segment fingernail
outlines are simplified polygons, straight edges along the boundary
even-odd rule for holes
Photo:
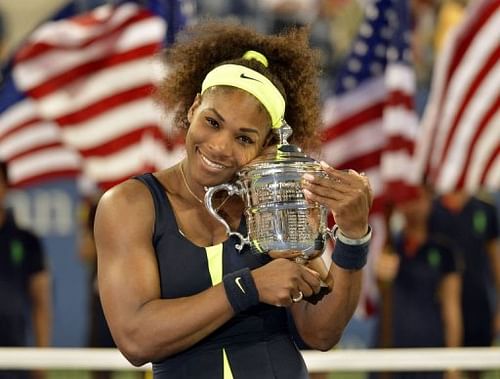
[[[308,181],[310,181],[314,180],[314,176],[311,174],[307,173],[303,175],[303,178]]]
[[[330,167],[329,164],[324,161],[320,161],[320,165],[325,168],[329,168]]]
[[[312,194],[312,192],[307,189],[303,189],[303,191],[306,197],[310,197]]]

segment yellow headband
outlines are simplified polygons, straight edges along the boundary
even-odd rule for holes
[[[207,74],[202,84],[202,94],[210,87],[223,85],[230,86],[242,89],[251,94],[261,102],[268,112],[271,118],[272,128],[277,128],[281,127],[284,118],[285,106],[285,100],[279,91],[269,79],[260,73],[245,66],[233,64],[225,64],[215,68]],[[252,55],[251,59],[256,59]]]

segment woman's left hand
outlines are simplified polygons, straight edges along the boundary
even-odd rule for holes
[[[373,198],[373,194],[368,179],[364,174],[360,174],[351,169],[346,171],[334,169],[324,162],[320,162],[322,167],[328,175],[324,177],[307,174],[303,176],[303,181],[304,195],[308,201],[317,202],[331,209],[335,222],[346,237],[355,239],[363,237],[368,232],[368,216]]]

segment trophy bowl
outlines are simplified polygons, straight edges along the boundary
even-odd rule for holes
[[[239,170],[234,181],[209,188],[205,195],[205,206],[214,217],[225,226],[229,236],[236,236],[240,240],[235,246],[240,252],[246,244],[255,252],[268,254],[273,258],[292,258],[301,263],[320,256],[324,252],[325,241],[332,233],[327,227],[328,209],[320,204],[306,201],[301,184],[303,174],[308,173],[315,175],[327,175],[318,162],[304,154],[297,146],[285,143],[272,146],[262,155]],[[219,191],[227,191],[228,195],[239,195],[245,203],[244,215],[247,223],[248,235],[244,236],[237,232],[231,231],[226,221],[217,213],[212,204],[212,196]]]

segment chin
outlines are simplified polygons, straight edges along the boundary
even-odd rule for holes
[[[225,178],[222,176],[218,177],[214,177],[213,174],[203,185],[207,187],[211,187],[216,186],[222,184],[229,183],[233,182],[235,177],[234,175],[229,177],[226,176]]]

